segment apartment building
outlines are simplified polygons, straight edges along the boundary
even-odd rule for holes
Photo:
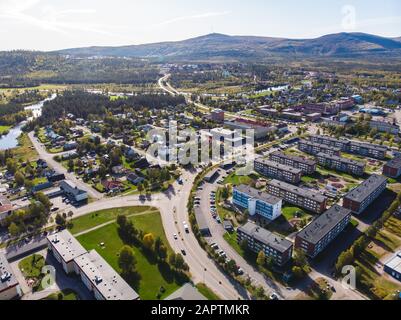
[[[49,252],[52,252],[57,261],[61,264],[64,270],[68,274],[75,274],[79,276],[87,288],[92,292],[97,300],[138,300],[139,296],[103,258],[94,250],[88,252],[72,235],[67,229],[62,231],[48,236],[47,239]]]
[[[400,127],[397,125],[393,123],[385,121],[373,121],[373,120],[369,122],[369,124],[371,129],[375,129],[379,132],[383,132],[392,134],[397,135],[400,133]]]
[[[327,198],[317,192],[300,188],[287,183],[276,180],[271,180],[267,185],[267,192],[270,194],[282,199],[286,202],[293,205],[300,207],[312,212],[320,214],[326,210],[327,204]]]
[[[9,264],[7,259],[4,254],[0,253],[0,301],[9,300],[19,297],[22,293],[20,286]]]
[[[298,143],[298,149],[303,152],[313,155],[316,155],[320,153],[323,153],[331,155],[335,155],[339,156],[341,151],[341,149],[337,147],[334,147],[323,144],[317,143],[311,142],[313,141],[304,140],[300,140]]]
[[[343,206],[351,211],[356,214],[361,214],[371,203],[375,201],[386,188],[387,186],[387,180],[384,176],[378,175],[372,175],[360,185],[352,190],[344,197],[343,202]]]
[[[335,205],[318,217],[297,234],[295,240],[295,248],[304,251],[307,256],[314,258],[318,255],[342,232],[350,222],[351,216],[351,211],[338,205]]]
[[[384,165],[383,170],[383,175],[387,176],[388,177],[396,179],[397,178],[401,176],[401,157],[397,157],[389,161]]]
[[[68,230],[63,230],[63,231],[53,234],[47,236],[48,248],[53,254],[56,259],[62,266],[64,270],[68,275],[74,272],[74,259],[86,253],[86,249],[76,240]]]
[[[316,161],[297,156],[292,155],[288,155],[284,153],[278,151],[271,154],[270,153],[269,159],[272,161],[298,169],[302,170],[303,173],[308,175],[309,174],[313,174],[316,170],[316,165],[317,167]]]
[[[312,136],[308,139],[312,142],[338,148],[343,152],[355,154],[374,158],[379,159],[383,159],[386,157],[387,147],[374,144],[351,141],[344,139],[337,139],[332,137],[326,136],[321,136],[315,135],[317,136]]]
[[[355,161],[350,159],[337,156],[333,155],[323,154],[325,153],[319,153],[316,157],[319,165],[326,168],[359,176],[363,175],[365,171],[366,165],[364,162]]]
[[[243,226],[239,227],[237,231],[237,240],[238,244],[245,240],[249,249],[256,253],[263,251],[267,257],[272,258],[275,263],[280,266],[284,265],[291,259],[293,250],[293,243],[285,239],[278,235],[274,234],[259,226],[252,222],[248,222]]]
[[[275,179],[295,184],[298,184],[301,180],[302,174],[302,170],[271,161],[266,159],[261,158],[255,160],[254,164],[254,168],[256,172],[264,176]]]
[[[346,152],[349,148],[350,141],[343,139],[339,139],[328,136],[314,135],[316,136],[311,136],[310,135],[309,140],[314,143],[326,145],[332,147],[339,148],[341,151]]]
[[[359,142],[351,141],[349,147],[349,153],[351,153],[373,158],[381,160],[385,159],[387,151],[387,147],[368,143],[363,143]]]
[[[126,301],[133,300],[139,300],[139,296],[115,270],[94,250],[93,250],[74,259],[74,269],[76,274],[79,275],[82,281],[91,293],[92,292],[97,300],[122,300]]]
[[[269,194],[265,192],[262,192],[246,185],[242,185],[233,188],[233,204],[241,208],[246,209],[249,211],[250,216],[258,215],[272,221],[278,218],[281,214],[282,203],[282,199]]]

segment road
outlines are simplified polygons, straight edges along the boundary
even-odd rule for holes
[[[55,154],[51,154],[47,152],[43,144],[40,143],[36,137],[34,137],[34,132],[30,132],[28,135],[40,158],[46,161],[49,166],[59,173],[63,173],[65,175],[66,179],[71,181],[80,188],[88,192],[88,195],[92,198],[96,199],[100,199],[104,197],[104,195],[86,184],[75,176],[75,174],[69,172],[66,168],[62,166],[62,164],[54,160]]]
[[[210,213],[211,212],[210,201],[209,202],[211,191],[217,191],[219,185],[216,183],[207,183],[202,186],[202,190],[198,191],[197,196],[201,199],[200,208],[208,224],[212,236],[210,239],[210,243],[214,242],[218,245],[220,249],[224,250],[229,258],[234,260],[253,281],[254,284],[258,286],[260,285],[264,287],[266,293],[270,294],[275,292],[283,299],[293,299],[301,292],[298,290],[290,290],[279,284],[274,282],[261,274],[256,268],[251,265],[240,255],[232,247],[223,237],[226,232],[221,224],[217,223]],[[221,168],[219,172],[222,172]]]
[[[194,180],[196,176],[197,172],[184,171],[182,176],[184,183],[182,186],[176,183],[165,193],[153,195],[149,200],[143,200],[137,195],[101,199],[82,207],[74,209],[74,218],[88,214],[98,210],[120,207],[141,206],[146,205],[158,208],[161,214],[162,221],[166,236],[171,246],[175,252],[180,252],[184,249],[186,252],[185,261],[189,265],[192,279],[196,283],[202,282],[218,294],[221,298],[229,300],[245,299],[249,298],[246,291],[242,288],[231,282],[231,279],[218,269],[213,260],[208,257],[206,253],[200,246],[192,231],[188,234],[184,231],[183,221],[188,222],[187,204]],[[174,238],[174,234],[180,235],[176,241]]]
[[[77,179],[74,174],[70,173],[59,163],[53,159],[54,154],[49,154],[43,145],[41,145],[31,132],[29,136],[40,157],[44,160],[57,171],[65,174],[66,178],[72,181],[82,189],[87,191],[96,201],[84,206],[73,209],[74,217],[85,215],[98,210],[122,207],[149,205],[158,208],[160,211],[164,229],[168,240],[172,248],[176,252],[186,251],[185,261],[189,265],[192,279],[196,283],[203,282],[214,291],[222,298],[228,300],[246,299],[249,298],[246,290],[231,281],[229,277],[219,270],[213,260],[208,257],[206,253],[200,246],[192,232],[186,235],[182,221],[188,222],[188,218],[187,204],[194,180],[198,172],[184,171],[182,178],[184,183],[181,187],[177,182],[171,187],[167,193],[152,195],[151,201],[144,201],[137,195],[123,197],[107,198],[83,182]],[[174,233],[180,236],[178,240],[174,240]]]

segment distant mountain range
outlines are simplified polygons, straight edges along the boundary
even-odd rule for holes
[[[106,56],[129,57],[157,58],[168,60],[197,60],[217,58],[248,59],[281,56],[314,57],[364,57],[372,55],[381,56],[401,57],[401,38],[389,38],[363,33],[344,33],[332,34],[313,39],[291,39],[250,36],[234,36],[215,33],[182,41],[113,47],[93,47],[66,49],[56,52],[62,54],[78,56]]]

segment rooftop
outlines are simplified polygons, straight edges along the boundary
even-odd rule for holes
[[[196,301],[207,300],[192,284],[188,283],[187,283],[173,293],[164,300],[177,300]]]
[[[398,271],[396,272],[401,273],[401,251],[399,252],[391,258],[385,264],[387,267],[392,269],[393,270]]]
[[[1,292],[17,285],[18,285],[18,282],[16,278],[13,274],[13,272],[5,256],[1,253],[0,254],[0,292]]]
[[[255,160],[255,162],[261,163],[267,165],[267,166],[276,168],[276,169],[288,172],[292,172],[294,174],[302,174],[302,170],[301,169],[297,169],[289,166],[283,165],[279,163],[274,162],[264,158],[260,158]]]
[[[74,183],[68,180],[64,180],[60,182],[60,188],[66,191],[67,192],[71,193],[75,195],[81,194],[87,192],[83,190],[78,188]]]
[[[238,230],[269,246],[270,247],[280,252],[284,252],[288,250],[293,246],[292,242],[285,239],[278,235],[274,234],[269,231],[265,229],[260,227],[252,222],[248,222],[243,226],[239,227]]]
[[[268,184],[290,192],[295,193],[303,197],[310,199],[312,199],[320,203],[325,201],[326,197],[317,192],[311,191],[312,190],[303,189],[293,185],[283,182],[277,180],[273,180],[268,183]]]
[[[386,163],[386,166],[393,168],[397,168],[395,169],[401,168],[401,157],[397,157],[391,160]]]
[[[317,163],[313,160],[298,156],[292,155],[288,155],[284,153],[277,151],[273,153],[272,152],[271,156],[278,156],[278,157],[291,160],[309,165],[313,165],[312,166],[316,164]]]
[[[337,161],[350,165],[352,165],[364,167],[365,165],[365,163],[363,162],[357,161],[350,159],[333,155],[331,155],[323,153],[320,153],[316,156],[321,157],[335,161]]]
[[[350,142],[351,146],[356,146],[364,148],[373,149],[379,151],[386,152],[388,150],[387,147],[374,144],[369,143],[365,143],[353,141]]]
[[[136,300],[140,297],[115,270],[94,250],[90,251],[90,252],[75,258],[75,262],[90,281],[97,289],[106,300]]]
[[[307,144],[305,145],[317,147],[323,149],[331,150],[339,152],[342,150],[340,148],[326,145],[325,144],[315,143],[311,141],[305,140],[301,140],[300,143]]]
[[[262,192],[249,186],[243,184],[241,185],[235,188],[235,189],[242,193],[244,193],[252,197],[270,204],[275,205],[281,202],[283,200],[279,198],[271,195],[265,192]]]
[[[63,230],[63,231],[47,236],[48,241],[52,244],[53,248],[57,251],[64,261],[69,262],[82,255],[88,252],[85,249],[72,235],[68,230]]]
[[[13,209],[13,206],[11,202],[8,198],[4,196],[0,196],[0,213],[8,212],[9,211]]]
[[[381,185],[385,182],[387,182],[387,178],[383,176],[375,174],[371,176],[357,187],[352,190],[346,194],[345,198],[358,202],[362,202],[374,191]]]
[[[297,236],[311,243],[317,243],[346,217],[346,216],[351,215],[351,211],[342,207],[338,205],[335,205],[318,217],[297,234]]]

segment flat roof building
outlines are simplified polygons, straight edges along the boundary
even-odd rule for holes
[[[181,287],[181,288],[177,290],[165,299],[165,300],[180,301],[200,301],[207,300],[197,289],[196,287],[189,283],[185,284]]]
[[[388,177],[396,179],[397,178],[401,176],[401,157],[397,157],[389,161],[384,165],[383,170],[383,175],[387,176]]]
[[[282,199],[271,195],[265,192],[262,192],[246,185],[241,185],[233,188],[233,204],[249,211],[249,215],[252,216],[258,215],[268,220],[272,221],[276,219],[281,215]]]
[[[237,241],[239,244],[243,241],[246,240],[248,248],[252,251],[258,254],[262,250],[266,256],[272,258],[276,264],[281,266],[286,264],[290,260],[292,256],[293,246],[292,242],[289,241],[278,235],[274,234],[267,230],[259,226],[252,222],[248,222],[243,226],[239,227],[237,231]]]
[[[382,192],[386,189],[387,185],[387,180],[384,176],[378,175],[372,175],[360,185],[349,192],[345,196],[343,200],[343,206],[348,209],[350,209],[353,213],[358,214],[362,213],[369,205],[379,197]]]
[[[12,270],[4,254],[0,253],[0,301],[6,300],[10,300],[20,296],[21,295],[21,291],[19,283]]]
[[[317,192],[311,190],[307,190],[284,182],[276,180],[273,180],[267,183],[267,192],[277,197],[282,198],[286,202],[293,205],[300,207],[312,212],[321,214],[326,209],[327,203],[327,198]]]
[[[331,155],[340,155],[341,149],[337,147],[334,147],[323,144],[315,143],[310,141],[304,140],[300,140],[298,143],[298,149],[303,152],[313,155],[316,155],[320,153],[323,153]]]
[[[284,153],[278,151],[273,153],[271,153],[268,158],[272,161],[285,165],[289,166],[302,170],[304,174],[313,174],[316,170],[316,161],[293,155],[288,155]]]
[[[295,248],[296,248],[305,252],[307,256],[314,258],[326,248],[346,227],[350,221],[351,217],[351,211],[338,205],[335,205],[315,219],[296,235],[295,244]]]
[[[370,157],[381,160],[385,159],[387,151],[387,147],[374,144],[351,141],[350,143],[349,150],[348,152],[364,156]]]
[[[316,158],[320,166],[330,169],[351,174],[354,175],[361,176],[364,174],[366,165],[364,162],[357,161],[333,155],[323,154],[325,153],[319,153]]]
[[[400,251],[386,262],[384,266],[384,271],[388,273],[390,275],[395,279],[401,282],[401,251]]]
[[[326,145],[332,147],[340,148],[342,152],[343,151],[347,151],[350,143],[348,140],[342,139],[338,139],[333,137],[327,136],[317,135],[313,135],[315,136],[310,136],[309,139],[311,142]]]
[[[80,276],[82,281],[85,285],[94,295],[97,300],[139,300],[139,296],[116,271],[94,250],[93,250],[74,259],[74,264],[75,272]]]
[[[74,259],[86,253],[86,249],[76,240],[68,230],[64,230],[55,234],[47,235],[48,247],[50,251],[51,251],[58,262],[62,264],[64,270],[68,275],[74,271]]]
[[[263,158],[260,158],[255,160],[254,164],[254,168],[256,172],[264,176],[296,184],[300,182],[302,175],[302,170],[292,167],[271,161]]]

